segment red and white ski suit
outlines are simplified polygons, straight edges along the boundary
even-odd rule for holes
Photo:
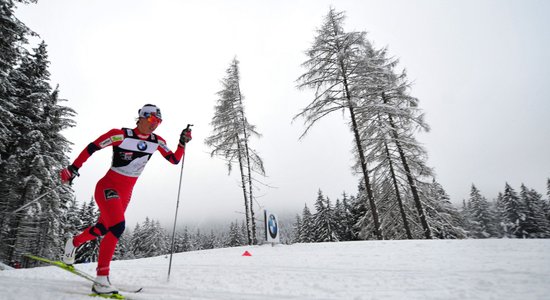
[[[133,188],[139,176],[153,153],[157,150],[172,164],[178,164],[184,154],[185,148],[179,144],[175,154],[168,148],[164,139],[155,134],[145,135],[140,134],[137,128],[132,129],[125,128],[121,129],[113,129],[102,135],[84,149],[72,164],[79,169],[93,153],[111,145],[113,149],[113,155],[111,167],[105,176],[97,182],[94,196],[100,212],[98,222],[85,230],[74,238],[73,244],[77,247],[88,241],[104,236],[100,244],[97,271],[97,276],[109,275],[109,266],[118,241],[125,228],[125,218],[124,213],[130,201]]]

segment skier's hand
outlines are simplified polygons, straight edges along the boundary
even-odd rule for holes
[[[191,128],[189,126],[186,128],[181,132],[179,141],[180,145],[185,146],[185,144],[192,140],[191,132]]]
[[[73,165],[69,165],[69,166],[61,170],[60,173],[61,182],[64,184],[71,184],[74,178],[77,178],[75,177],[79,176],[78,169]]]

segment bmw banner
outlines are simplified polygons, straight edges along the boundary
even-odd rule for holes
[[[279,223],[276,215],[266,210],[264,210],[265,227],[266,237],[266,242],[275,244],[280,242],[279,237],[280,228],[279,227]]]

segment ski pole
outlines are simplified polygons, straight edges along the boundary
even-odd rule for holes
[[[186,152],[182,158],[181,164],[181,168],[179,180],[179,184],[177,198],[177,199],[174,222],[172,235],[171,248],[168,273],[167,281],[169,281],[170,277],[172,261],[173,251],[174,253],[175,239],[175,233],[177,220],[178,210],[179,206],[181,189],[183,170]],[[194,126],[192,124],[188,124],[186,130],[191,130],[190,126]]]
[[[35,203],[41,199],[55,190],[62,186],[63,185],[57,185],[48,191],[44,193],[28,203],[11,212],[10,214],[14,214],[31,205]]]

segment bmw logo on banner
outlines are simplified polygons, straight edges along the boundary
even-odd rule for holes
[[[279,237],[280,228],[279,227],[279,223],[276,215],[266,210],[264,212],[265,222],[266,242],[271,243],[278,243],[280,242]]]

